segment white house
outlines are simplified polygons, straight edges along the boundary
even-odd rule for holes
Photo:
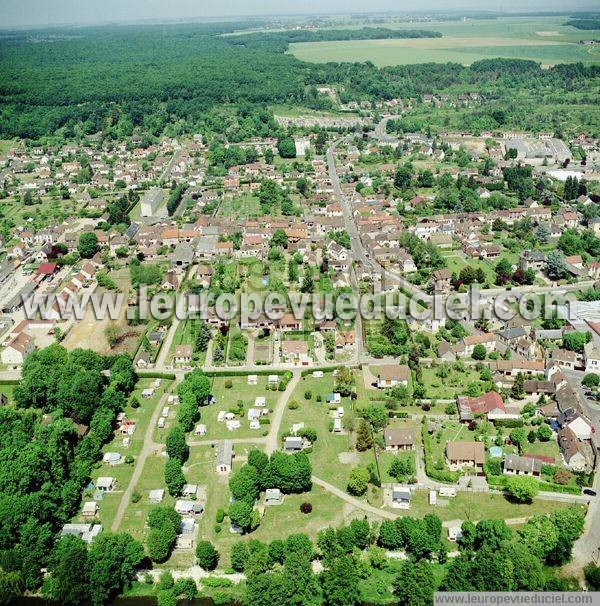
[[[35,347],[33,338],[24,332],[21,332],[11,340],[2,352],[0,357],[3,364],[10,365],[23,364],[28,355],[34,351]]]

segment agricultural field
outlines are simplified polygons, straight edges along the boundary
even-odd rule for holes
[[[580,45],[579,40],[585,38],[598,38],[600,34],[597,30],[583,32],[563,24],[569,17],[514,17],[489,20],[466,20],[462,22],[427,22],[427,29],[442,32],[443,38],[369,40],[313,42],[290,44],[290,52],[301,60],[320,63],[349,61],[354,62],[370,61],[379,66],[436,62],[440,63],[453,62],[469,65],[477,60],[501,57],[533,60],[546,65],[572,62],[595,63],[600,61],[600,54],[596,48]],[[386,28],[411,29],[415,25],[410,23],[385,23]]]

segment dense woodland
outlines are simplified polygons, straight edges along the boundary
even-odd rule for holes
[[[0,42],[0,136],[36,139],[51,137],[62,140],[102,131],[115,138],[124,138],[137,130],[153,135],[208,131],[226,134],[245,129],[260,137],[272,133],[272,118],[266,107],[270,104],[289,102],[320,109],[326,100],[314,93],[317,85],[337,85],[342,102],[414,97],[441,91],[477,90],[492,100],[482,112],[503,110],[512,117],[516,93],[524,97],[526,111],[506,123],[513,127],[544,115],[543,129],[555,122],[558,130],[576,116],[574,127],[593,123],[580,113],[594,104],[593,90],[600,76],[600,66],[560,65],[545,70],[534,62],[514,60],[484,60],[467,67],[456,64],[431,64],[377,68],[370,63],[308,64],[284,52],[295,34],[224,35],[236,30],[236,24],[211,25],[193,24],[68,30],[64,32],[31,32],[4,37]],[[346,36],[345,31],[302,32],[302,36]],[[548,117],[543,112],[547,103],[555,107],[568,102],[569,112],[560,109]],[[251,129],[242,128],[250,119]],[[359,29],[355,35],[369,36]]]

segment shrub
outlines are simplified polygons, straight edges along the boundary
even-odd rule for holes
[[[313,508],[311,503],[305,502],[303,503],[302,503],[300,507],[300,511],[305,514],[311,513]]]
[[[128,464],[132,464],[134,461],[134,457],[131,455],[126,455],[125,459],[125,463]]]
[[[220,524],[221,523],[222,523],[225,517],[225,511],[221,508],[219,508],[216,513],[216,522]]]
[[[218,534],[222,531],[222,526],[219,524],[215,524],[214,529],[215,533]]]
[[[306,390],[304,393],[304,398],[307,400],[311,400],[312,398],[312,394],[311,390]]]
[[[138,490],[134,490],[132,493],[131,498],[131,502],[133,503],[137,503],[141,500],[142,496],[142,495]]]
[[[574,475],[565,469],[557,469],[553,477],[554,482],[561,485],[565,485],[569,484],[569,483],[573,476]]]
[[[428,412],[426,411],[430,411],[431,407],[431,405],[429,403],[425,402],[422,405],[422,410]]]
[[[288,408],[291,410],[295,410],[299,408],[299,403],[295,400],[291,400],[288,405]]]
[[[316,397],[316,401],[318,402],[322,402],[322,397],[319,393]]]
[[[226,379],[224,383],[224,387],[227,389],[231,389],[233,387],[233,383],[231,379]]]
[[[219,555],[215,548],[209,541],[204,540],[198,542],[196,549],[196,557],[200,566],[206,570],[214,570],[216,567],[219,559]]]

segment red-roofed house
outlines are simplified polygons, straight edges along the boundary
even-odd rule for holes
[[[500,395],[496,391],[492,391],[477,397],[459,396],[457,399],[459,410],[460,420],[466,422],[473,420],[476,415],[501,415],[506,412],[506,408]]]

